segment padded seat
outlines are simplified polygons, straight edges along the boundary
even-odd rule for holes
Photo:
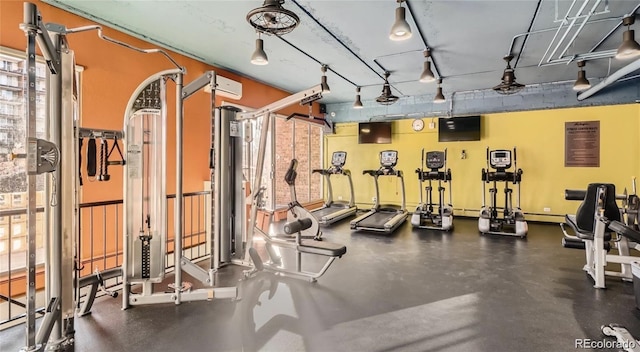
[[[589,230],[579,228],[576,221],[576,216],[568,214],[565,217],[565,223],[570,226],[577,236],[582,239],[593,240],[593,233]],[[610,232],[606,232],[604,235],[604,241],[610,241],[612,237]]]
[[[335,243],[312,240],[307,240],[303,239],[298,247],[298,250],[303,253],[313,254],[334,257],[340,257],[346,253],[346,246],[339,244]]]
[[[621,222],[617,221],[613,221],[609,224],[609,228],[619,234],[633,241],[633,242],[640,243],[640,232],[637,231],[627,226]]]
[[[615,197],[615,187],[613,184],[599,183],[592,183],[588,185],[583,201],[576,211],[576,215],[566,215],[567,224],[576,232],[577,237],[586,240],[593,240],[595,227],[594,220],[594,215],[598,206],[597,201],[598,189],[603,186],[606,190],[606,199],[601,200],[604,207],[604,217],[609,221],[620,221],[620,211],[617,205]],[[604,240],[607,241],[611,240],[611,231],[608,227],[605,229]]]

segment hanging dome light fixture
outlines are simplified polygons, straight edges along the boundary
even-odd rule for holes
[[[640,55],[640,45],[635,41],[634,34],[634,30],[629,30],[630,26],[634,24],[635,20],[635,16],[630,16],[623,19],[623,25],[627,27],[627,30],[623,34],[623,41],[617,50],[615,57],[617,59],[626,59],[634,57]]]
[[[406,9],[402,5],[403,0],[397,0],[399,7],[395,11],[395,21],[391,29],[389,36],[390,40],[399,41],[409,39],[412,35],[411,28],[406,19]]]
[[[586,73],[584,69],[583,69],[585,65],[585,61],[579,61],[577,64],[580,69],[578,73],[578,77],[573,87],[573,90],[578,91],[580,91],[588,89],[592,86],[586,77]]]
[[[425,62],[424,60],[423,70],[419,79],[420,82],[425,83],[431,82],[435,81],[435,76],[432,70],[431,69],[431,63],[429,59],[430,57],[430,49],[426,49],[424,52]]]
[[[437,104],[446,102],[446,98],[444,96],[442,92],[442,88],[441,83],[442,85],[442,78],[438,79],[438,83],[437,92],[434,98],[433,103],[435,103]]]
[[[257,32],[258,37],[256,40],[255,50],[252,55],[251,58],[251,63],[255,65],[267,65],[268,63],[268,58],[266,52],[264,51],[263,44],[263,39],[260,38],[260,32]]]
[[[356,99],[353,105],[353,108],[356,109],[362,109],[363,107],[360,94],[361,89],[362,88],[358,87],[356,89]]]

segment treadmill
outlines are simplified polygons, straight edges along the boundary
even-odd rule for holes
[[[328,197],[323,207],[312,211],[312,215],[317,219],[320,225],[329,225],[347,217],[354,215],[357,210],[354,198],[354,189],[350,171],[342,168],[345,165],[347,153],[343,151],[337,151],[332,154],[331,166],[327,169],[315,169],[312,173],[319,173],[324,176],[326,181]],[[343,175],[347,177],[350,189],[350,198],[348,202],[342,201],[334,201],[333,196],[330,177],[332,175]]]
[[[405,191],[403,175],[402,171],[393,169],[397,163],[398,152],[394,150],[387,150],[380,152],[380,161],[381,167],[377,170],[365,170],[362,174],[368,174],[374,177],[376,196],[374,206],[370,211],[353,220],[350,224],[352,230],[360,230],[391,233],[401,225],[406,219],[409,216],[405,206]],[[400,207],[393,205],[380,205],[378,178],[381,176],[395,176],[400,178],[402,193],[402,202]]]

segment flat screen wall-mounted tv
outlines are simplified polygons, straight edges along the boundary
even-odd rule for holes
[[[449,118],[438,118],[438,142],[461,141],[477,141],[481,140],[481,116],[476,116],[457,117]]]
[[[367,144],[371,143],[384,144],[391,144],[391,122],[369,122],[367,123],[359,123],[358,135],[359,139],[359,144]]]

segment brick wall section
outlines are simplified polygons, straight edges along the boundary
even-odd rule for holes
[[[292,158],[298,158],[296,186],[297,198],[299,202],[305,203],[322,198],[321,189],[321,180],[320,175],[316,174],[310,177],[309,174],[312,169],[322,168],[322,157],[321,140],[322,136],[321,127],[302,122],[287,121],[277,118],[275,130],[275,162],[276,168],[274,176],[276,178],[274,194],[277,207],[288,204],[291,198],[289,187],[283,179]],[[293,134],[295,130],[295,156],[293,150]]]

